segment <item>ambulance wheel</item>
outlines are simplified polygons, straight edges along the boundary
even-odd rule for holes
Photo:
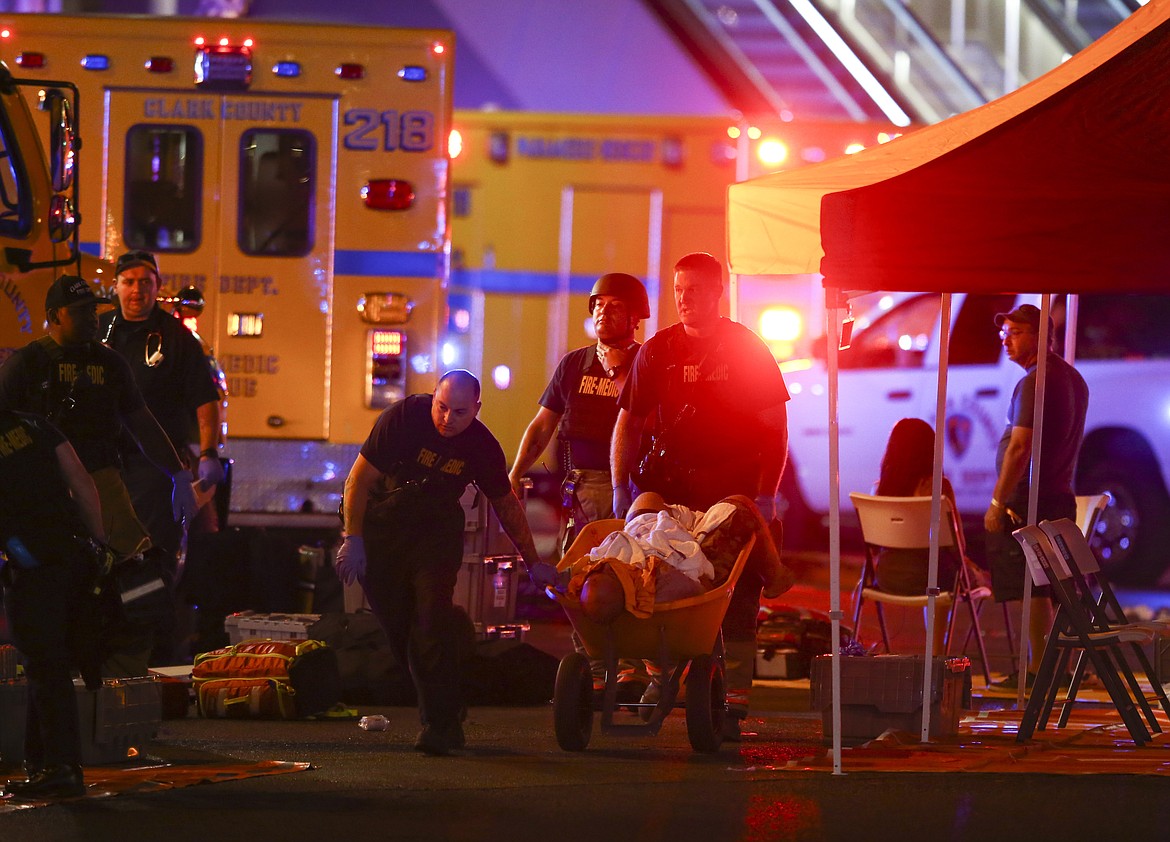
[[[555,735],[559,746],[565,751],[583,751],[587,746],[592,732],[593,716],[592,691],[593,681],[589,661],[584,655],[574,652],[567,655],[561,660],[556,677],[553,702]]]
[[[691,660],[687,677],[685,706],[688,737],[693,749],[698,752],[712,753],[719,750],[723,739],[723,723],[725,715],[725,688],[724,677],[719,660],[711,655],[701,655]]]

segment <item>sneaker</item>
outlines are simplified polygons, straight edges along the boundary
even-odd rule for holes
[[[38,800],[46,798],[66,798],[85,796],[86,789],[80,767],[69,765],[56,765],[40,771],[23,781],[14,781],[7,784],[4,790],[5,794],[19,800]]]
[[[656,706],[661,698],[662,692],[661,685],[656,682],[652,681],[645,689],[640,699],[641,705],[651,705]],[[654,707],[642,707],[638,709],[638,714],[643,721],[649,721],[653,715]]]
[[[441,727],[429,724],[424,727],[416,739],[414,746],[415,750],[433,756],[445,756],[454,751],[464,748],[466,743],[464,734],[461,726],[457,721],[446,727]]]

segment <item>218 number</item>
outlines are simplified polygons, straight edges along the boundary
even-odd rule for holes
[[[399,112],[392,110],[379,112],[372,109],[350,109],[343,116],[345,125],[354,127],[344,134],[344,145],[347,149],[361,151],[394,151],[398,149],[411,152],[423,152],[432,148],[434,140],[434,118],[430,112],[416,111]]]

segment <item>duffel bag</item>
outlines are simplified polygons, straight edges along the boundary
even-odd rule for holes
[[[200,714],[207,717],[251,717],[295,719],[318,715],[336,706],[342,699],[341,680],[335,652],[320,640],[258,640],[244,642],[197,655],[193,664],[192,677]]]

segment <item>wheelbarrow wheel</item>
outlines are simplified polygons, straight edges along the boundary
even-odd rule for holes
[[[688,737],[694,751],[710,753],[718,751],[723,741],[723,722],[725,715],[725,691],[724,677],[719,660],[710,655],[701,655],[691,660],[687,678],[685,707]]]
[[[593,718],[592,690],[593,682],[589,661],[584,655],[574,652],[567,655],[561,660],[556,677],[553,702],[555,735],[559,746],[565,751],[583,751],[587,746],[592,732]]]

